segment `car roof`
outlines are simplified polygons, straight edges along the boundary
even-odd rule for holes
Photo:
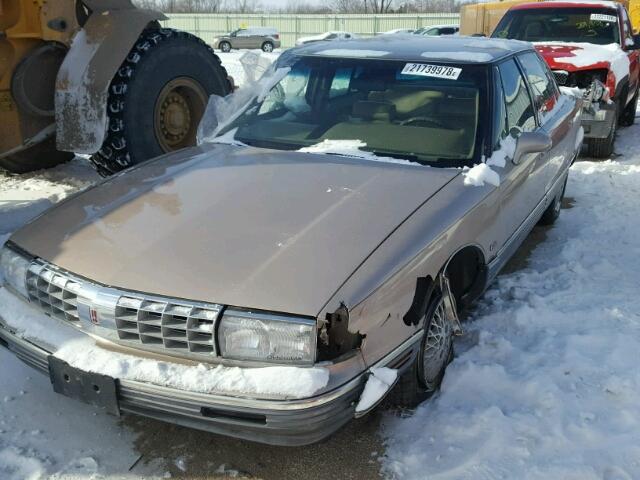
[[[425,61],[430,58],[429,53],[433,54],[432,60],[442,62],[469,63],[490,63],[509,56],[517,52],[534,50],[533,45],[527,42],[512,40],[464,36],[449,36],[433,37],[408,34],[399,34],[395,35],[382,35],[370,38],[332,41],[330,45],[323,43],[315,43],[296,48],[292,53],[302,56],[327,56],[337,58],[374,58],[388,60]]]
[[[520,4],[513,6],[510,10],[542,9],[549,8],[568,8],[575,7],[573,8],[587,7],[591,8],[595,7],[617,9],[619,4],[616,2],[604,0],[559,0],[557,1],[534,2]]]

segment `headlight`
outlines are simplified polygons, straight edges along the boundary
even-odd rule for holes
[[[28,297],[26,286],[26,274],[31,262],[30,259],[23,256],[6,246],[0,250],[0,281],[4,284],[9,286],[14,290],[26,298]]]
[[[594,80],[591,86],[591,92],[592,100],[596,102],[598,102],[603,99],[603,98],[605,94],[605,87],[602,82],[601,83],[598,79]]]
[[[218,329],[218,338],[221,356],[230,359],[262,361],[280,363],[313,364],[315,359],[316,337],[315,320],[266,314],[261,314],[232,310],[227,310],[223,316]]]

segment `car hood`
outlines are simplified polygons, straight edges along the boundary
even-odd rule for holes
[[[561,69],[571,72],[596,69],[610,69],[610,63],[611,51],[598,45],[586,44],[577,44],[553,42],[549,43],[536,43],[535,47],[547,63],[551,69]]]
[[[340,286],[381,242],[420,205],[456,176],[461,171],[334,156],[221,145],[209,145],[161,157],[115,177],[59,204],[14,234],[11,240],[24,250],[73,273],[106,285],[150,293],[237,306],[315,316]]]

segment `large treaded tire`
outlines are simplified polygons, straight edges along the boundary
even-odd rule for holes
[[[50,138],[38,144],[8,156],[0,158],[0,168],[4,169],[11,173],[20,174],[53,167],[70,160],[74,157],[73,153],[57,151],[54,136]]]
[[[618,123],[618,113],[617,110],[614,114],[614,122],[608,136],[604,138],[589,138],[584,140],[587,146],[587,152],[588,156],[596,158],[608,158],[613,154],[614,146]]]
[[[107,135],[100,150],[90,158],[91,162],[101,176],[107,176],[143,161],[167,152],[158,139],[156,132],[156,101],[166,85],[177,78],[187,78],[196,82],[207,96],[214,94],[223,96],[233,91],[226,71],[211,47],[197,37],[188,33],[166,28],[151,28],[143,32],[114,77],[110,85],[107,104],[108,124]]]

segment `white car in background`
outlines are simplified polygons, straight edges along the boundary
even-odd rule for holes
[[[302,45],[320,41],[329,41],[351,39],[358,38],[358,36],[352,33],[343,31],[330,31],[324,33],[312,36],[301,37],[296,41],[296,45]]]
[[[394,29],[387,31],[383,32],[379,32],[380,35],[401,34],[409,34],[414,33],[415,29],[403,28],[396,28],[398,29]]]
[[[454,35],[458,34],[459,30],[459,25],[451,24],[445,25],[432,25],[423,27],[412,32],[417,35],[437,36],[446,35]]]

